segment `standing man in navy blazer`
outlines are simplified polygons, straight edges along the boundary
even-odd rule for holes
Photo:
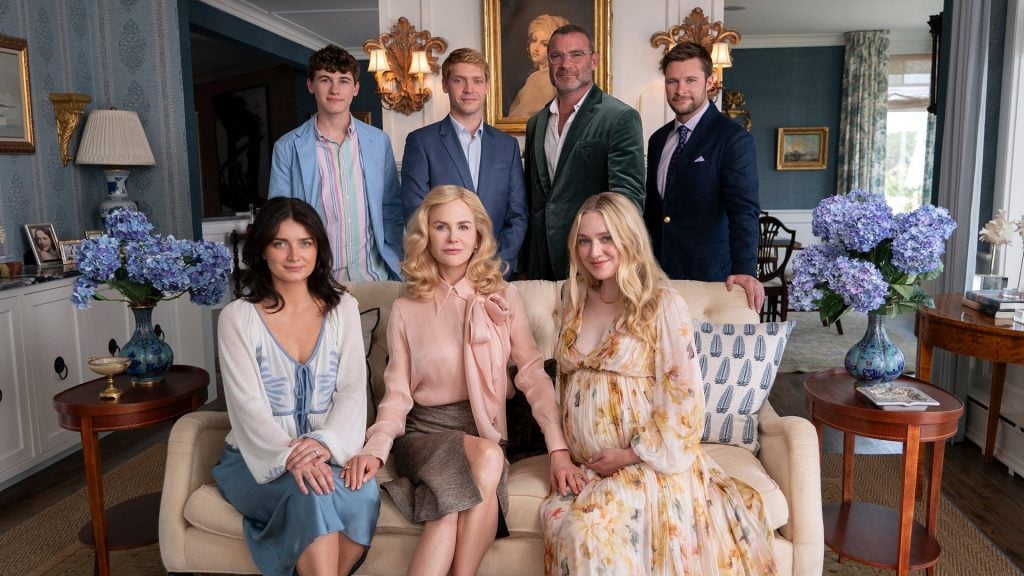
[[[351,115],[350,106],[359,89],[359,64],[347,51],[335,45],[330,45],[311,55],[307,71],[307,88],[316,99],[317,113],[309,120],[280,138],[274,145],[269,191],[269,197],[283,196],[301,199],[314,206],[324,222],[333,254],[332,272],[340,282],[391,280],[400,280],[400,262],[402,258],[403,224],[397,169],[389,138],[385,133],[356,119]]]
[[[660,67],[665,77],[666,97],[677,118],[655,132],[649,139],[645,211],[645,221],[652,240],[655,254],[669,278],[717,282],[725,281],[728,289],[738,284],[745,290],[750,307],[760,311],[765,290],[756,277],[756,264],[759,235],[759,201],[756,156],[753,138],[740,125],[721,113],[708,99],[708,90],[713,84],[711,56],[706,49],[696,43],[684,42],[676,45],[661,59]]]
[[[527,213],[520,148],[516,139],[484,123],[483,113],[489,80],[489,69],[482,53],[470,48],[461,48],[451,52],[442,65],[443,89],[450,101],[450,115],[443,120],[416,130],[407,136],[402,166],[402,201],[404,217],[407,221],[430,190],[439,185],[458,185],[477,193],[492,221],[500,258],[508,264],[507,279],[514,272],[527,227]]]

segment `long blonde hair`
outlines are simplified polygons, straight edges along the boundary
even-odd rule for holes
[[[503,270],[505,265],[497,256],[497,243],[493,236],[491,219],[476,194],[462,187],[451,185],[443,185],[434,188],[427,194],[408,222],[404,242],[404,257],[401,267],[406,279],[406,289],[410,296],[424,300],[431,297],[440,280],[437,264],[429,250],[429,213],[433,207],[458,200],[464,201],[473,215],[477,239],[476,249],[469,260],[466,277],[478,293],[484,295],[493,293],[504,287]]]
[[[643,219],[634,203],[621,194],[612,192],[603,192],[585,199],[575,218],[567,240],[570,258],[568,278],[568,307],[563,322],[569,321],[581,312],[588,287],[598,288],[599,282],[591,276],[581,262],[577,250],[577,238],[583,215],[592,212],[601,215],[618,253],[619,264],[614,278],[622,295],[622,307],[614,322],[617,330],[628,332],[653,345],[656,338],[655,323],[659,302],[659,291],[668,285],[666,276],[656,261]]]

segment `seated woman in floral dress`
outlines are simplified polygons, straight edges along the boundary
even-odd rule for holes
[[[505,402],[508,396],[507,365],[510,358],[519,368],[514,384],[523,391],[544,434],[551,461],[551,485],[562,494],[577,488],[579,470],[569,460],[551,380],[543,370],[543,359],[533,339],[523,301],[513,285],[505,283],[489,216],[476,194],[458,186],[440,186],[429,192],[407,225],[402,266],[407,292],[393,303],[388,328],[389,361],[384,376],[386,393],[379,405],[376,423],[368,430],[365,448],[345,467],[345,484],[356,488],[374,476],[392,452],[398,479],[381,485],[408,520],[425,525],[407,572],[414,575],[474,575],[493,540],[508,533],[504,520],[507,509],[507,463],[501,445],[506,436]]]
[[[564,430],[573,461],[581,463],[587,482],[578,495],[551,494],[541,507],[546,547],[545,562],[547,575],[776,575],[771,534],[758,493],[726,476],[700,447],[704,409],[700,371],[693,345],[691,317],[684,299],[671,288],[656,262],[637,207],[620,194],[602,193],[583,202],[569,236],[570,270],[563,293],[562,326],[556,346]]]
[[[243,253],[242,285],[245,296],[228,304],[221,313],[218,326],[219,356],[231,429],[223,456],[212,472],[223,495],[244,517],[244,532],[255,563],[264,575],[348,575],[359,565],[371,540],[379,512],[379,495],[375,481],[353,489],[342,486],[339,467],[360,449],[366,426],[366,375],[357,301],[331,278],[331,251],[325,229],[314,208],[299,199],[275,198],[263,204],[248,234]]]

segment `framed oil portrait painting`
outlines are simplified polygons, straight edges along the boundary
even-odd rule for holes
[[[24,228],[29,241],[32,253],[38,265],[61,264],[62,260],[60,251],[54,227],[49,223],[40,223],[38,224],[26,224]]]
[[[594,74],[595,83],[606,92],[611,92],[611,0],[482,0],[484,23],[484,54],[490,69],[490,85],[487,100],[487,122],[499,129],[512,134],[524,133],[527,119],[551,100],[556,94],[549,78],[547,54],[548,38],[555,29],[566,24],[577,24],[593,33],[598,62]]]
[[[828,139],[828,127],[808,127],[806,128],[779,128],[777,139],[777,155],[776,170],[825,170],[827,165]]]
[[[31,154],[35,152],[27,47],[27,42],[23,39],[0,35],[0,154]]]

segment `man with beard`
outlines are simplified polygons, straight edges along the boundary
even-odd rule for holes
[[[713,84],[711,56],[705,48],[695,43],[684,42],[676,45],[661,59],[660,68],[665,77],[666,98],[677,118],[655,132],[649,139],[645,221],[652,240],[655,254],[669,278],[718,282],[723,280],[730,290],[737,284],[745,290],[750,308],[760,311],[765,290],[756,277],[756,266],[760,212],[755,148],[753,138],[738,124],[721,113],[708,99],[708,90]]]
[[[590,33],[580,26],[569,24],[555,30],[550,37],[548,47],[549,74],[557,96],[528,120],[524,153],[529,213],[529,228],[519,270],[526,271],[529,279],[565,280],[568,269],[567,235],[578,210],[586,198],[604,191],[618,192],[628,197],[642,210],[644,200],[643,177],[643,137],[640,117],[636,110],[607,94],[594,85],[594,72],[598,59]]]

